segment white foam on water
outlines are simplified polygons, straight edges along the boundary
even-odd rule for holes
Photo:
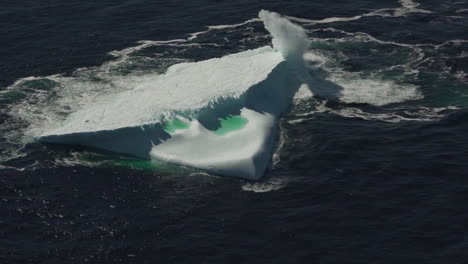
[[[330,59],[325,56],[316,52],[307,52],[303,55],[303,59],[307,62],[312,62],[316,65],[313,65],[317,68],[319,68],[329,61],[329,60]]]
[[[367,42],[377,43],[383,45],[391,45],[403,48],[411,49],[414,53],[415,58],[411,59],[411,61],[406,64],[394,65],[390,68],[403,67],[408,71],[412,71],[415,67],[425,59],[425,53],[423,52],[423,48],[433,48],[438,49],[440,46],[447,45],[447,43],[443,43],[438,45],[430,44],[414,44],[400,43],[393,41],[386,41],[378,39],[367,33],[363,32],[348,32],[343,30],[332,28],[320,28],[322,29],[308,30],[308,32],[323,31],[330,32],[334,32],[345,35],[347,37],[339,38],[321,39],[317,41],[336,42],[346,42],[350,41]],[[447,42],[451,43],[452,41]]]
[[[421,5],[419,3],[412,0],[399,0],[398,2],[400,3],[401,7],[397,8],[389,8],[379,9],[366,14],[364,15],[367,16],[372,16],[393,17],[398,17],[407,16],[411,14],[418,13],[424,13],[429,14],[433,12],[431,11],[417,8]]]
[[[347,103],[364,103],[379,106],[411,100],[423,99],[423,95],[415,85],[401,85],[389,80],[367,79],[362,79],[353,77],[349,78],[349,76],[332,75],[329,80],[343,87],[341,94],[340,101]]]
[[[283,177],[272,177],[260,182],[247,183],[242,186],[242,190],[250,192],[260,193],[264,193],[279,190],[287,186],[288,182],[287,178]]]
[[[175,40],[161,41],[153,41],[145,40],[137,42],[141,45],[139,45],[135,46],[126,48],[121,50],[117,50],[109,52],[110,55],[118,57],[127,56],[131,54],[144,49],[152,46],[165,45],[180,45],[188,40],[184,39],[173,39]]]
[[[296,93],[295,92],[294,99],[295,101],[299,101],[313,97],[314,95],[311,91],[307,84],[302,84],[304,85],[301,85]]]
[[[236,24],[224,25],[215,25],[209,26],[208,25],[207,30],[191,33],[187,40],[191,41],[197,38],[201,35],[204,34],[208,33],[214,30],[220,30],[224,29],[240,27],[241,26],[255,22],[259,22],[262,21],[258,18],[254,18],[244,22]]]
[[[369,121],[378,121],[390,123],[411,122],[425,122],[438,121],[443,119],[450,113],[461,108],[455,106],[439,107],[422,107],[410,109],[398,108],[393,108],[385,109],[385,113],[377,113],[367,112],[361,109],[354,107],[346,107],[335,109],[326,106],[326,101],[317,103],[315,110],[306,113],[298,114],[299,118],[289,120],[288,123],[292,124],[296,124],[304,122],[314,119],[317,113],[328,113],[348,118],[357,118]]]
[[[288,16],[286,18],[299,23],[304,23],[306,26],[320,24],[327,24],[339,22],[347,22],[352,21],[359,20],[366,17],[378,16],[383,17],[400,17],[409,15],[415,13],[432,13],[431,11],[417,8],[420,4],[412,0],[398,0],[401,6],[396,8],[385,8],[379,9],[366,13],[359,15],[348,17],[329,17],[322,19],[315,20],[313,19],[307,19]]]
[[[288,137],[283,125],[285,121],[285,120],[283,117],[279,122],[279,134],[278,141],[276,145],[276,149],[273,154],[272,159],[272,168],[274,168],[279,164],[281,160],[280,155],[285,144],[286,144]]]
[[[363,32],[349,32],[342,30],[334,28],[323,28],[311,30],[306,31],[309,32],[321,31],[336,32],[350,37],[346,38],[337,39],[333,38],[329,39],[321,39],[321,41],[336,41],[343,42],[353,40],[358,41],[369,42],[373,42],[378,43],[384,45],[392,45],[409,48],[420,47],[436,47],[440,45],[447,45],[443,43],[438,45],[432,44],[412,44],[400,43],[392,41],[386,41],[378,39],[367,33]],[[451,40],[449,42],[458,41],[456,40]]]
[[[360,109],[356,108],[345,108],[338,111],[332,112],[344,117],[355,118],[359,118],[370,121],[382,121],[390,123],[398,123],[404,121],[411,121],[424,122],[435,121],[440,120],[446,116],[445,112],[450,111],[456,109],[455,107],[447,107],[443,108],[422,108],[418,110],[414,111],[409,111],[407,110],[402,113],[395,112],[378,114],[365,112]]]
[[[339,22],[347,22],[361,19],[362,17],[367,15],[356,15],[358,16],[346,17],[330,17],[318,20],[316,20],[300,18],[289,16],[287,18],[293,21],[301,23],[306,23],[306,25],[325,24]]]
[[[73,113],[94,104],[100,98],[124,91],[130,88],[139,78],[136,76],[113,76],[109,79],[103,79],[99,81],[91,80],[87,77],[82,76],[72,77],[65,77],[57,75],[44,78],[26,78],[19,81],[12,86],[14,90],[25,90],[27,97],[25,103],[13,105],[9,110],[9,114],[18,118],[28,124],[28,129],[23,133],[28,137],[36,137],[54,128],[62,126],[66,119]],[[55,83],[56,87],[50,87],[50,91],[27,93],[27,83],[34,80],[36,81],[43,80],[51,81]]]
[[[377,76],[362,76],[358,73],[348,72],[343,69],[340,64],[324,55],[316,52],[306,52],[303,57],[306,63],[310,62],[314,64],[308,67],[313,71],[318,68],[327,72],[327,75],[323,82],[318,82],[318,84],[329,82],[337,86],[338,94],[334,97],[328,97],[323,93],[327,99],[340,101],[346,103],[358,103],[369,104],[379,106],[411,100],[416,100],[424,98],[418,87],[410,84],[400,84],[395,81],[382,79]],[[296,99],[310,98],[312,94],[305,87],[301,87],[296,95]],[[316,75],[315,79],[320,78]]]

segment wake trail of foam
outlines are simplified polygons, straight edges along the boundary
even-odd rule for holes
[[[289,16],[286,17],[291,20],[296,22],[303,23],[307,26],[319,24],[326,24],[340,22],[347,22],[352,21],[359,20],[366,17],[380,16],[381,17],[399,17],[406,16],[413,13],[424,13],[428,14],[433,12],[430,11],[416,8],[421,5],[420,4],[411,0],[399,0],[401,7],[393,8],[388,8],[378,9],[374,11],[367,13],[350,17],[330,17],[322,19],[317,20],[300,18]]]
[[[308,25],[322,24],[326,24],[338,22],[347,22],[361,19],[363,17],[367,15],[356,15],[358,16],[348,17],[330,17],[319,20],[315,20],[300,18],[289,16],[287,18],[293,21],[301,23],[305,23],[306,27]]]
[[[234,28],[249,24],[255,22],[261,22],[261,19],[257,18],[252,18],[254,19],[251,19],[241,23],[228,25],[215,25],[206,27],[209,29],[203,31],[191,33],[189,38],[186,39],[190,41],[191,41],[195,39],[200,35],[208,33],[211,31],[216,30],[218,30],[230,28]]]
[[[279,136],[278,141],[276,145],[276,149],[274,153],[272,159],[273,163],[272,165],[274,169],[276,165],[280,163],[281,159],[280,158],[280,154],[287,140],[287,137],[286,132],[283,126],[284,120],[285,119],[281,119],[279,123]]]
[[[407,108],[409,109],[401,108],[389,108],[384,110],[384,113],[378,113],[368,112],[356,107],[343,107],[336,109],[327,106],[327,101],[322,102],[317,102],[316,109],[305,113],[297,114],[295,115],[299,118],[288,120],[288,123],[295,124],[306,122],[306,121],[315,119],[316,114],[323,113],[327,113],[347,118],[357,118],[369,121],[378,121],[390,123],[411,122],[430,122],[442,120],[444,118],[449,114],[460,109],[461,108],[455,106],[439,107],[431,107]],[[301,101],[300,103],[308,103],[305,101]]]
[[[241,27],[241,26],[256,22],[261,22],[260,18],[253,18],[241,23],[226,25],[215,25],[207,26],[207,29],[202,31],[190,33],[188,38],[184,39],[177,39],[164,41],[160,41],[144,40],[138,41],[139,45],[127,48],[121,50],[117,50],[109,52],[110,55],[118,57],[127,56],[131,54],[145,49],[149,47],[156,46],[168,46],[172,45],[177,46],[189,45],[187,46],[196,45],[210,45],[205,43],[203,44],[195,43],[183,44],[189,42],[190,42],[196,39],[201,35],[206,34],[212,31],[233,28]],[[215,45],[214,42],[210,44]]]
[[[381,44],[386,45],[392,45],[409,48],[431,47],[432,48],[438,49],[444,46],[452,44],[468,43],[468,40],[458,39],[448,40],[442,43],[438,44],[422,43],[424,44],[413,44],[403,43],[392,41],[387,41],[379,39],[373,36],[368,33],[362,32],[356,31],[358,32],[349,32],[339,29],[329,27],[327,28],[321,28],[309,30],[305,30],[309,33],[318,32],[318,31],[333,32],[339,33],[351,37],[352,39],[366,41],[370,41]],[[325,41],[329,40],[340,41],[347,41],[347,39],[323,38],[319,40]]]

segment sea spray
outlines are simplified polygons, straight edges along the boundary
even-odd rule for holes
[[[259,17],[263,22],[267,31],[272,35],[272,42],[274,49],[278,50],[283,56],[288,59],[301,60],[308,47],[310,42],[304,29],[300,26],[293,23],[289,20],[276,13],[265,10],[261,10],[259,13]]]

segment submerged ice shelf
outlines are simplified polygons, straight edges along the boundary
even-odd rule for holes
[[[273,35],[273,48],[265,47],[198,62],[190,63],[182,63],[169,67],[166,73],[161,75],[144,76],[139,84],[131,90],[98,98],[91,104],[73,113],[59,126],[46,132],[38,138],[41,142],[81,145],[135,156],[146,159],[156,159],[201,169],[215,174],[253,179],[259,179],[264,173],[271,159],[278,127],[278,120],[287,109],[295,93],[302,84],[295,71],[300,67],[307,40],[304,30],[275,13],[261,11],[259,16],[265,24],[265,28]]]

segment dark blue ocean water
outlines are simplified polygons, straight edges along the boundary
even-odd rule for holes
[[[468,4],[467,0],[449,1],[367,1],[158,1],[140,0],[118,1],[8,1],[0,3],[0,207],[0,263],[464,263],[468,261],[468,92]],[[281,121],[281,132],[271,168],[259,182],[213,176],[191,169],[147,162],[79,147],[42,145],[34,140],[34,135],[52,119],[68,115],[75,104],[98,93],[112,93],[125,78],[163,71],[169,66],[183,61],[197,61],[268,45],[271,39],[259,21],[233,26],[256,17],[261,8],[277,12],[306,28],[311,43],[306,58],[311,74],[324,85],[330,82],[343,88],[344,95],[340,100],[312,97],[295,100],[290,111]],[[178,44],[154,42],[189,38],[194,37]],[[226,26],[207,30],[212,24]]]

